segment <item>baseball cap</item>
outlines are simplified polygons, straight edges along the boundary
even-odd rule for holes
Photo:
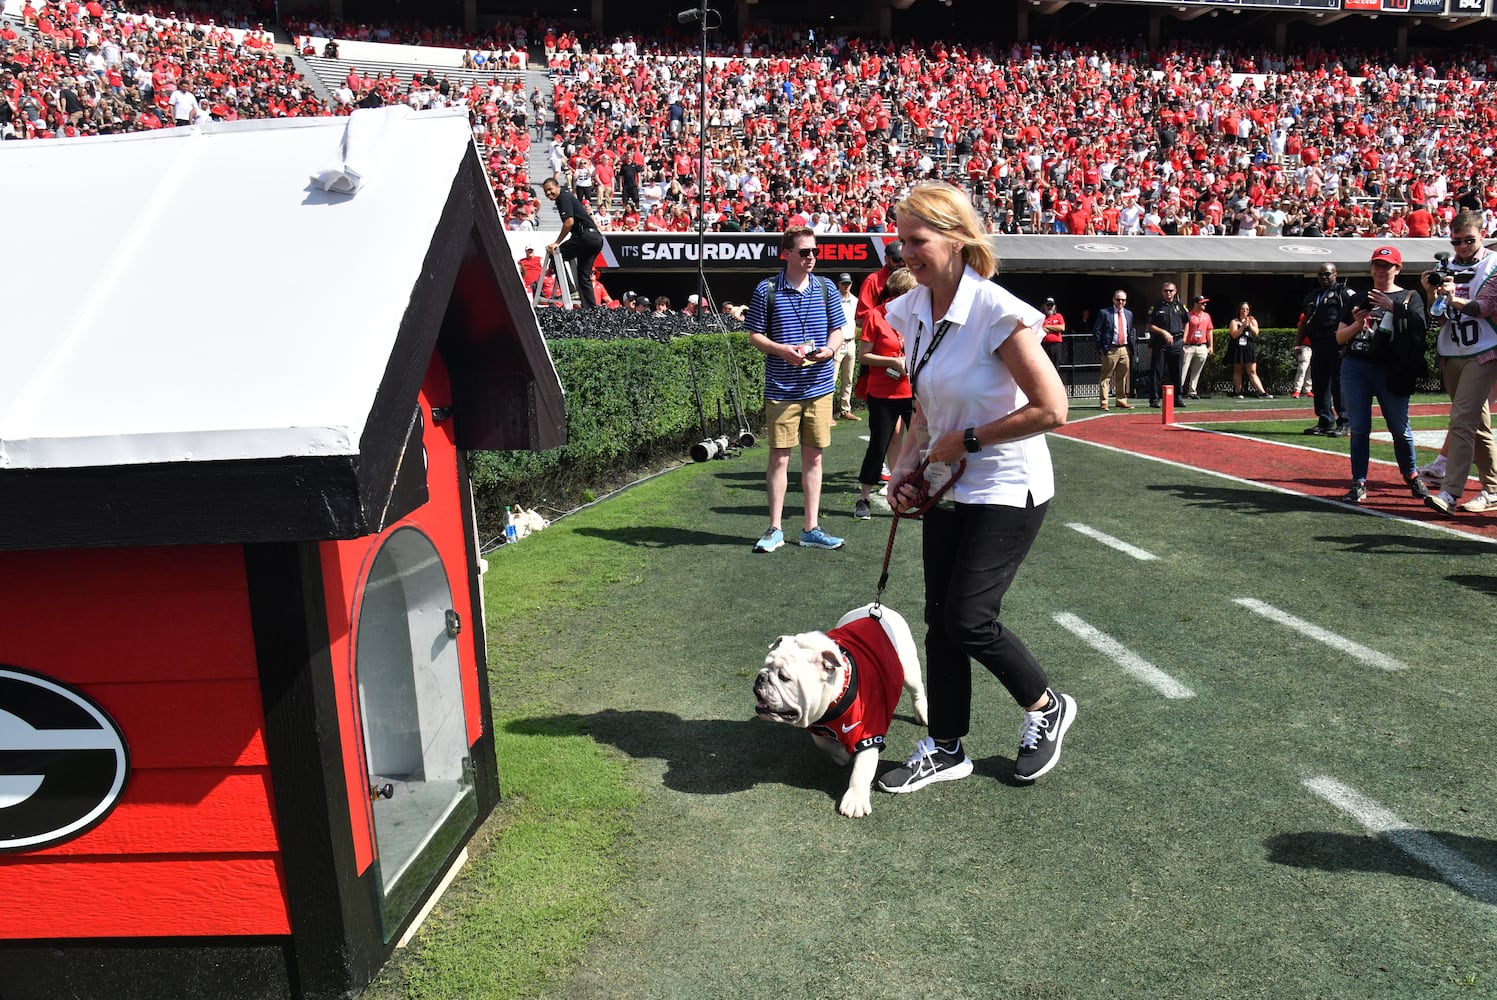
[[[1210,302],[1209,298],[1203,295],[1199,294],[1190,299],[1192,304],[1205,304]]]
[[[886,246],[885,250],[887,259],[899,261],[903,259],[902,252],[902,241],[898,240],[894,240]]]
[[[851,274],[846,272],[839,274],[838,284],[851,284],[853,280]]]
[[[1401,252],[1395,247],[1385,245],[1377,248],[1372,252],[1371,261],[1374,262],[1385,261],[1401,267],[1403,263]]]
[[[1048,297],[1044,299],[1042,304],[1047,305],[1051,305],[1056,304],[1056,300],[1052,297]]]

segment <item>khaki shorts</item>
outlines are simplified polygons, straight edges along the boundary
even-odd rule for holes
[[[765,400],[765,413],[768,426],[768,448],[787,449],[798,445],[825,449],[830,443],[830,431],[833,416],[832,393],[814,399],[785,401]]]

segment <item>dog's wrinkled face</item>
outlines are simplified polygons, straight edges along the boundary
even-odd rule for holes
[[[822,632],[809,632],[796,635],[782,635],[771,644],[763,666],[755,679],[754,690],[757,702],[756,715],[765,720],[790,724],[799,728],[807,728],[823,715],[840,690],[844,662],[836,645]]]

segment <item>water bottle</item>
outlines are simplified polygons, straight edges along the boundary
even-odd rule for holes
[[[1447,302],[1444,295],[1436,296],[1428,311],[1431,317],[1444,317],[1447,311]]]
[[[518,533],[516,524],[510,506],[506,505],[505,509],[504,532],[506,543],[512,543],[518,541]]]

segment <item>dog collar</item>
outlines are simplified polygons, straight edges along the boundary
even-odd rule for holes
[[[812,724],[820,725],[840,717],[848,711],[856,700],[858,693],[858,672],[856,660],[850,651],[838,642],[837,647],[847,666],[846,673],[842,689],[822,717]]]

